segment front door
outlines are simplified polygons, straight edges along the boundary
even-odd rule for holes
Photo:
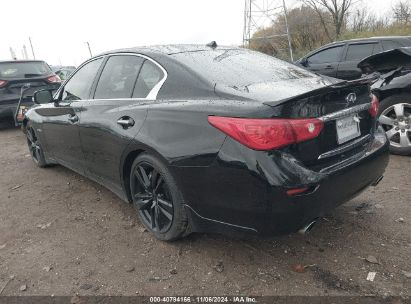
[[[56,160],[63,165],[73,170],[83,174],[84,172],[84,156],[81,145],[79,131],[79,125],[84,107],[84,103],[88,100],[92,85],[102,62],[102,58],[98,58],[87,63],[80,68],[68,81],[63,88],[59,90],[55,103],[41,108],[37,112],[43,116],[43,127],[42,132],[47,146],[47,150],[52,158]]]

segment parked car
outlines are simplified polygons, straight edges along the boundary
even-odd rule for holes
[[[182,45],[127,49],[105,53],[88,60],[75,71],[54,96],[45,90],[35,93],[34,100],[38,105],[28,110],[24,123],[29,148],[34,161],[40,167],[58,163],[94,180],[110,189],[125,201],[133,203],[142,222],[160,240],[174,240],[195,231],[231,233],[280,234],[310,229],[318,217],[355,196],[370,185],[376,185],[381,179],[388,162],[388,141],[382,128],[376,125],[378,99],[370,96],[368,83],[364,81],[342,82],[322,77],[273,57],[242,48],[222,47],[210,44],[206,46]]]
[[[411,47],[396,49],[380,53],[369,57],[361,61],[358,66],[363,73],[374,79],[374,83],[371,88],[380,100],[379,121],[385,130],[390,142],[390,149],[392,153],[403,155],[411,155]]]
[[[22,108],[31,106],[33,105],[32,98],[34,91],[44,88],[52,90],[57,90],[61,82],[60,78],[58,77],[44,61],[36,60],[20,60],[18,61],[0,61],[0,121],[10,120],[13,119],[17,106],[19,100],[23,90],[24,95],[21,103]]]
[[[75,70],[76,68],[73,66],[63,66],[55,69],[53,69],[53,70],[57,76],[58,75],[62,81],[66,80]]]
[[[357,39],[335,42],[324,46],[316,50],[311,52],[297,61],[296,64],[309,70],[317,73],[341,79],[350,80],[360,78],[362,74],[360,69],[358,68],[358,64],[362,59],[381,52],[401,47],[411,46],[411,37],[401,36],[395,36],[393,37],[378,37],[362,39]]]

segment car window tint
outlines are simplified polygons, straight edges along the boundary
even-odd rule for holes
[[[160,68],[147,59],[144,63],[137,80],[133,95],[134,98],[143,98],[147,97],[150,92],[154,87],[164,76],[164,74]]]
[[[346,61],[350,61],[359,60],[363,59],[373,54],[374,53],[374,49],[378,46],[376,43],[370,43],[366,44],[353,44],[348,46],[348,48],[346,56]]]
[[[382,40],[381,42],[383,46],[384,50],[389,50],[399,48],[403,46],[403,44],[402,46],[399,42],[388,40]]]
[[[99,80],[94,97],[96,99],[131,98],[134,86],[142,64],[145,59],[138,56],[122,55],[120,56],[116,55],[109,58],[104,68]]]
[[[100,58],[90,62],[85,65],[74,74],[72,78],[68,80],[68,81],[64,87],[62,96],[62,100],[66,100],[71,101],[88,99],[91,87],[98,70],[102,62],[102,58]]]
[[[324,63],[328,63],[337,62],[339,61],[341,56],[341,52],[343,48],[343,46],[339,46],[330,48],[327,49],[319,52],[313,55],[308,58],[309,63],[319,64]]]

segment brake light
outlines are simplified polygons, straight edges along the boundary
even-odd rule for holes
[[[57,75],[51,75],[53,76],[49,76],[46,80],[48,81],[46,82],[53,83],[60,83],[62,82],[59,76]]]
[[[305,187],[301,188],[295,188],[287,190],[286,192],[288,196],[292,196],[304,193],[305,192],[311,188],[308,187]]]
[[[372,118],[376,117],[378,115],[379,107],[379,100],[377,96],[373,94],[371,96],[372,98],[371,105],[369,109],[369,112]]]
[[[6,86],[7,82],[6,80],[0,80],[0,88],[2,88]]]
[[[210,124],[244,145],[255,150],[270,150],[280,148],[292,144],[312,139],[318,136],[323,128],[323,121],[314,118],[304,119],[260,119],[238,118],[213,116],[209,116],[208,120]]]

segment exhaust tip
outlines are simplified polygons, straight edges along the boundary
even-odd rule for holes
[[[304,235],[310,232],[315,224],[316,224],[317,220],[315,220],[311,222],[299,230],[298,233]]]

